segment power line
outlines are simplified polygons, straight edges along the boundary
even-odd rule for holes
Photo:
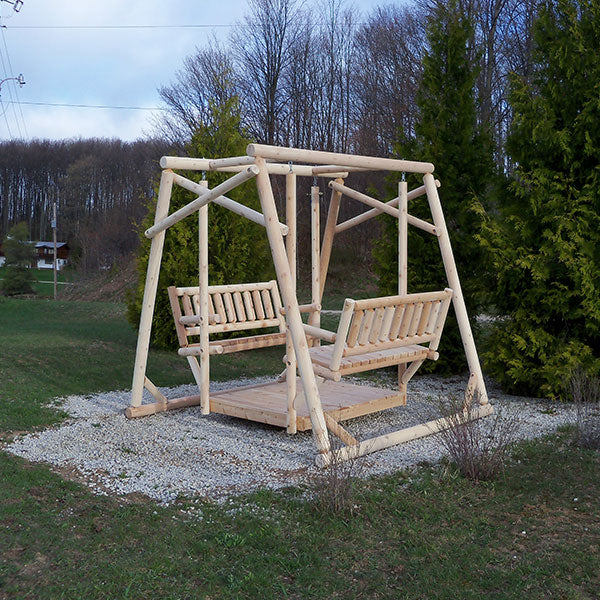
[[[148,24],[146,25],[19,25],[3,26],[4,28],[15,29],[195,29],[218,28],[226,28],[233,27],[233,24],[183,24],[161,25],[152,25]]]
[[[76,104],[68,103],[54,103],[44,102],[22,101],[6,101],[10,104],[16,104],[36,106],[62,107],[79,108],[107,109],[126,110],[138,110],[161,111],[168,111],[169,109],[162,107],[151,107],[131,106],[109,105]]]
[[[29,137],[23,113],[19,101],[19,97],[18,88],[12,80],[10,83],[14,86],[16,100],[18,105],[21,119],[25,133],[25,137],[28,138]],[[10,77],[14,77],[14,74],[5,35],[3,28],[0,28],[7,59],[9,69],[9,73]],[[21,128],[19,127],[18,118],[16,111],[13,103],[13,111],[15,114],[15,118],[19,132],[20,137],[22,137]],[[9,84],[9,92],[12,100],[14,100],[11,90],[11,86]]]

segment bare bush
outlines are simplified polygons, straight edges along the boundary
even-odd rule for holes
[[[463,399],[452,396],[438,399],[438,408],[442,416],[450,425],[439,432],[439,440],[462,475],[470,480],[483,481],[494,480],[503,469],[508,458],[510,449],[517,437],[519,422],[517,413],[509,413],[495,406],[495,415],[485,419],[478,418],[479,401],[477,397],[466,407]]]
[[[355,505],[355,481],[361,477],[364,467],[358,458],[354,457],[344,460],[338,457],[336,451],[344,445],[331,437],[331,459],[327,466],[323,467],[314,477],[313,481],[319,506],[324,512],[339,513],[352,513]]]
[[[584,371],[579,370],[573,373],[570,383],[570,389],[576,410],[576,442],[580,447],[596,449],[600,448],[600,378],[588,376]]]

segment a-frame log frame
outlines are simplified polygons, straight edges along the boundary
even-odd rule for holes
[[[187,356],[200,390],[199,396],[167,400],[146,376],[147,357],[165,233],[167,228],[197,210],[199,214],[199,324],[208,324],[208,203],[212,201],[265,226],[284,304],[282,311],[285,316],[288,330],[286,371],[288,407],[287,432],[295,433],[296,368],[298,368],[318,453],[316,461],[321,467],[332,460],[328,430],[341,439],[347,446],[334,451],[338,459],[347,459],[430,434],[448,426],[448,421],[441,419],[360,442],[355,439],[322,409],[315,371],[309,352],[309,341],[301,317],[296,292],[296,176],[329,176],[332,193],[321,249],[319,246],[319,189],[313,185],[311,208],[312,303],[301,308],[311,313],[311,321],[317,325],[334,236],[384,212],[398,219],[398,291],[401,296],[407,294],[407,225],[415,226],[437,237],[448,282],[454,293],[452,299],[470,372],[465,401],[470,403],[476,390],[480,406],[474,414],[476,418],[491,414],[493,410],[489,403],[437,189],[439,182],[432,177],[433,165],[429,163],[350,155],[250,144],[246,156],[212,160],[169,157],[161,158],[162,173],[154,224],[145,234],[152,239],[141,314],[133,378],[131,405],[126,412],[127,416],[138,416],[201,403],[203,415],[210,411],[208,329],[201,337],[200,366],[194,356]],[[399,182],[398,197],[385,203],[345,186],[344,179],[350,171],[366,171],[371,170],[404,171],[423,174],[424,185],[409,192],[404,181]],[[227,198],[222,194],[255,176],[262,209],[261,214]],[[172,168],[195,170],[218,170],[236,174],[210,191],[205,181],[199,184],[173,173]],[[269,174],[286,175],[286,226],[279,222]],[[173,214],[168,213],[173,182],[198,194],[198,198]],[[341,223],[337,222],[341,199],[344,194],[369,206],[370,210]],[[433,224],[408,214],[408,200],[427,194]],[[415,361],[407,368],[398,369],[400,390],[405,392],[406,384],[423,361]],[[153,404],[142,406],[142,395],[145,387],[157,401]],[[291,161],[310,163],[314,165],[299,165]],[[284,246],[283,237],[290,234]]]

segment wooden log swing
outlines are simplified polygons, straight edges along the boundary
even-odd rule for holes
[[[334,458],[343,459],[359,456],[432,433],[449,425],[444,418],[359,442],[339,423],[346,419],[406,404],[407,384],[425,360],[437,360],[439,344],[450,302],[454,308],[470,372],[464,403],[472,402],[475,393],[479,404],[475,417],[487,416],[491,411],[438,193],[439,182],[433,176],[434,164],[421,162],[249,144],[246,156],[211,159],[164,157],[154,225],[145,232],[151,243],[134,368],[131,402],[125,413],[129,418],[200,404],[202,415],[215,412],[284,427],[290,435],[311,428],[317,452],[316,464],[324,466]],[[337,332],[321,329],[321,304],[335,236],[382,213],[398,220],[398,295],[362,300],[345,299]],[[167,400],[146,376],[148,347],[166,229],[197,211],[199,222],[199,278],[198,287],[178,287],[175,281],[168,292],[180,347],[178,353],[188,361],[200,392],[196,395]],[[265,227],[277,277],[276,281],[210,286],[208,276],[208,205],[211,201]],[[210,356],[259,348],[285,344],[285,369],[276,382],[209,393]],[[409,224],[436,236],[449,285],[444,291],[408,294],[407,286],[407,234]],[[296,295],[297,265],[296,183],[298,175],[315,178],[311,191],[311,300],[300,306]],[[398,197],[384,203],[344,184],[349,172],[373,170],[423,174],[423,185],[409,192],[403,176],[398,185]],[[342,383],[344,375],[391,366],[398,367],[398,391]],[[227,198],[225,194],[250,178],[256,181],[262,213]],[[174,173],[173,169],[229,172],[233,176],[211,190],[203,179],[199,184]],[[316,183],[316,175],[330,178],[331,199],[321,243],[320,190]],[[286,223],[280,222],[271,185],[271,176],[285,176]],[[168,214],[173,184],[184,188],[198,196],[183,208]],[[366,205],[370,209],[339,224],[340,204],[345,196]],[[408,213],[409,201],[426,194],[433,222],[420,219]],[[214,341],[211,334],[250,331],[248,336]],[[332,451],[329,433],[340,439],[344,446]],[[156,401],[142,405],[144,387]],[[301,313],[309,314],[305,324]]]

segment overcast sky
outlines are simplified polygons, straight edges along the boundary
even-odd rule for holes
[[[141,107],[161,107],[157,88],[172,81],[184,58],[214,35],[226,40],[229,27],[185,28],[149,28],[115,29],[53,28],[59,26],[137,25],[230,25],[241,19],[246,10],[248,0],[24,0],[18,14],[6,0],[0,0],[1,31],[0,42],[1,64],[0,79],[22,73],[27,84],[20,89],[13,80],[1,85],[0,139],[29,138],[117,137],[131,141],[152,130],[149,121],[150,111],[44,106],[25,103],[81,104]],[[363,13],[379,3],[371,0],[348,0]],[[20,100],[20,107],[9,102]]]

